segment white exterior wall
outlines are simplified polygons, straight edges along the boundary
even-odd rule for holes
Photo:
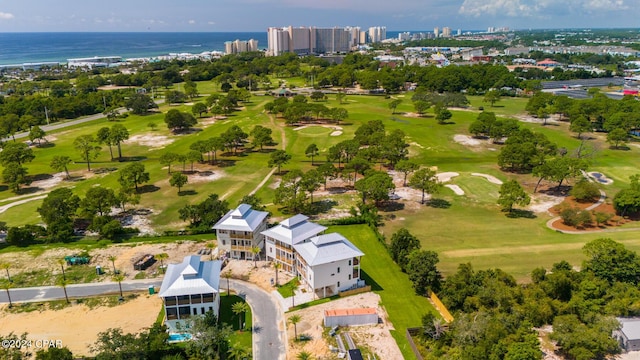
[[[312,290],[322,289],[324,287],[331,287],[335,292],[331,295],[334,295],[338,292],[347,290],[356,284],[359,279],[353,277],[353,262],[352,259],[348,259],[322,265],[312,266],[308,269],[308,273],[306,281]],[[351,260],[352,265],[348,265]],[[340,268],[340,272],[338,272],[338,268]]]

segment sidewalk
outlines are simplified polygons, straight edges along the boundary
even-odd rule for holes
[[[299,289],[296,289],[293,297],[284,298],[277,290],[272,290],[271,294],[280,304],[284,312],[288,311],[291,308],[315,300],[314,294],[311,292],[303,292]]]

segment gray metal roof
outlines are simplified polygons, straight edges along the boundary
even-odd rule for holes
[[[216,230],[226,230],[247,231],[251,232],[255,231],[268,215],[268,212],[253,210],[249,204],[241,204],[235,209],[231,210],[220,219],[212,228]]]
[[[222,261],[201,261],[199,255],[192,255],[184,258],[183,262],[176,264],[169,264],[158,294],[161,297],[213,293],[219,293],[220,274]]]
[[[313,237],[326,230],[327,228],[312,222],[307,221],[309,217],[299,214],[280,222],[279,225],[262,232],[263,235],[273,238],[290,245],[295,245]]]
[[[621,332],[625,335],[628,340],[640,340],[640,318],[617,318],[621,325]]]
[[[294,245],[294,249],[305,261],[310,266],[320,265],[365,255],[359,249],[343,236],[338,233],[332,233],[330,234],[317,236],[313,238],[308,242]]]

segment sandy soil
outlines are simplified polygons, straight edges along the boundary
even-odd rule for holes
[[[341,131],[334,131],[330,133],[330,136],[338,136],[342,135],[343,132]]]
[[[111,328],[121,328],[124,333],[137,333],[153,324],[156,319],[161,308],[162,301],[157,296],[141,295],[135,298],[113,307],[102,307],[91,309],[81,304],[75,304],[60,310],[50,310],[35,312],[14,314],[3,311],[5,305],[0,308],[0,335],[7,335],[12,332],[19,334],[27,331],[30,340],[62,340],[62,345],[69,348],[75,356],[90,355],[89,347],[95,343],[98,334]]]
[[[205,247],[205,243],[198,243],[189,241],[162,244],[147,244],[141,243],[114,245],[104,249],[97,249],[90,251],[91,259],[90,266],[100,265],[109,275],[112,273],[113,266],[108,257],[116,256],[115,264],[116,268],[122,270],[127,279],[133,279],[138,272],[133,269],[133,262],[144,254],[168,253],[169,257],[165,264],[182,262],[184,256],[196,254],[198,250]],[[75,252],[64,248],[56,248],[47,251],[35,257],[29,252],[13,252],[0,254],[0,262],[9,262],[11,266],[10,271],[14,274],[26,271],[46,269],[57,275],[62,271],[56,261]],[[157,262],[145,271],[145,277],[153,277],[161,275],[159,269],[161,263]],[[103,276],[97,281],[109,281],[111,276]]]
[[[465,193],[458,185],[448,184],[444,185],[444,186],[451,189],[457,195],[464,195]]]
[[[527,209],[534,212],[539,213],[548,212],[551,216],[552,214],[549,209],[563,202],[566,197],[560,196],[555,196],[537,193],[531,196],[531,202]]]
[[[217,180],[226,176],[225,171],[218,170],[216,171],[200,171],[192,174],[188,174],[188,184],[207,182],[211,182]]]
[[[126,141],[129,142],[136,143],[140,145],[149,147],[154,149],[157,148],[162,148],[174,142],[175,140],[163,135],[144,134],[136,135],[131,137]]]
[[[295,314],[300,315],[301,320],[297,325],[298,334],[305,334],[311,336],[312,340],[299,343],[294,341],[294,329],[292,325],[288,326],[289,351],[287,358],[292,359],[301,351],[308,351],[316,358],[331,358],[332,354],[329,349],[329,345],[336,346],[335,340],[331,339],[329,343],[322,337],[323,329],[324,310],[331,309],[343,309],[372,307],[378,309],[378,314],[383,319],[383,324],[343,328],[339,331],[348,331],[357,345],[367,347],[376,353],[376,357],[380,359],[402,359],[402,355],[395,341],[391,336],[389,330],[393,328],[386,318],[386,313],[380,305],[380,298],[377,294],[370,292],[348,297],[286,314],[287,318]]]
[[[473,138],[471,136],[459,134],[454,135],[454,141],[463,145],[470,146],[477,146],[481,144],[481,141]]]
[[[62,182],[66,177],[66,173],[64,172],[60,172],[52,175],[52,177],[47,179],[32,182],[30,186],[44,189],[48,189],[56,186]]]
[[[475,176],[483,177],[486,179],[490,182],[498,185],[502,185],[503,183],[501,180],[491,175],[479,173],[473,173],[470,175]]]

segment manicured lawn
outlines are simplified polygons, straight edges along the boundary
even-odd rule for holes
[[[285,298],[293,296],[294,290],[294,289],[298,287],[299,283],[299,282],[298,278],[293,278],[293,279],[285,284],[281,285],[283,286],[278,287],[277,291]]]
[[[361,263],[362,275],[368,285],[372,285],[372,290],[380,295],[382,305],[385,309],[395,329],[391,333],[398,344],[406,360],[415,358],[405,337],[406,328],[420,326],[421,322],[421,317],[427,313],[431,312],[439,316],[426,297],[416,295],[408,278],[407,274],[401,272],[399,266],[392,261],[385,246],[378,241],[372,231],[365,225],[351,225],[347,226],[331,226],[326,233],[339,232],[365,253]]]
[[[222,293],[220,300],[220,316],[219,321],[232,327],[234,331],[233,335],[230,337],[229,342],[231,346],[238,346],[245,349],[250,353],[252,352],[252,315],[251,311],[244,313],[242,321],[245,325],[244,329],[241,329],[239,325],[240,320],[238,315],[232,312],[232,308],[233,304],[245,301],[240,297],[235,295],[227,296],[226,293]]]

